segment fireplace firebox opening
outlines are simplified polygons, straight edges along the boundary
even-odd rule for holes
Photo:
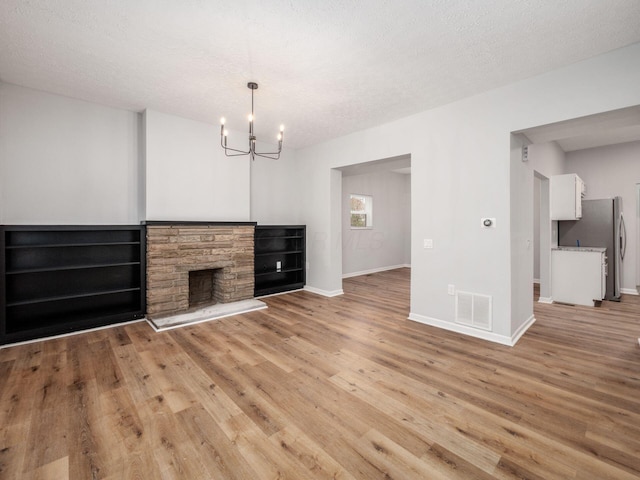
[[[213,305],[218,303],[223,302],[223,296],[221,290],[221,281],[223,274],[223,268],[216,268],[214,269],[197,270],[189,272],[189,309],[194,308]]]

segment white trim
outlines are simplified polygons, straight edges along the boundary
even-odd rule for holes
[[[512,342],[511,346],[515,346],[515,345],[528,329],[535,323],[536,319],[534,315],[531,315],[516,331],[516,332],[512,334],[511,338]]]
[[[553,302],[553,298],[551,297],[539,297],[538,303],[548,304],[552,304]]]
[[[310,286],[306,286],[305,285],[304,290],[309,292],[327,297],[333,297],[338,296],[344,294],[344,293],[343,289],[340,289],[332,291],[328,291],[320,289],[315,287]]]
[[[410,268],[410,264],[402,264],[398,265],[384,267],[380,267],[372,269],[362,271],[343,274],[341,278],[348,278],[365,275],[391,270],[402,268]]]
[[[634,295],[639,295],[637,288],[621,288],[620,290],[621,294]]]
[[[441,320],[413,313],[410,313],[408,319],[414,321],[446,330],[493,342],[511,347],[515,345],[518,340],[535,321],[535,317],[533,315],[517,330],[515,334],[510,337],[476,329],[451,322]]]
[[[66,333],[52,336],[42,337],[24,341],[0,345],[0,350],[5,348],[17,346],[30,344],[38,342],[62,338],[101,330],[123,326],[146,321],[146,317],[124,322],[116,323],[88,329],[84,329]]]
[[[534,277],[533,282],[535,284],[539,284],[541,283],[540,279],[535,279]]]

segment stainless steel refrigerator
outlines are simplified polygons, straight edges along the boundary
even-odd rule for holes
[[[606,253],[608,266],[605,299],[619,302],[621,285],[621,263],[624,257],[626,246],[626,233],[622,211],[622,197],[582,201],[582,219],[574,221],[558,221],[558,246],[603,247],[607,249]]]

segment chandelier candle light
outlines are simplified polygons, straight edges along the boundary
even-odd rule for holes
[[[278,148],[277,152],[268,152],[262,153],[256,152],[256,137],[254,133],[254,90],[258,89],[258,84],[254,82],[250,82],[246,85],[251,91],[251,113],[248,118],[249,120],[249,147],[248,151],[245,151],[231,148],[227,146],[227,140],[228,132],[225,128],[225,118],[221,118],[221,146],[223,147],[226,156],[235,156],[250,155],[251,159],[254,160],[256,156],[277,160],[280,156],[282,148],[284,132],[284,125],[280,125],[280,131],[277,136],[278,144]]]

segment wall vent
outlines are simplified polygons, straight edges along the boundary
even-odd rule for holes
[[[490,331],[492,330],[492,297],[490,296],[458,291],[456,294],[456,307],[455,322],[464,325]]]

